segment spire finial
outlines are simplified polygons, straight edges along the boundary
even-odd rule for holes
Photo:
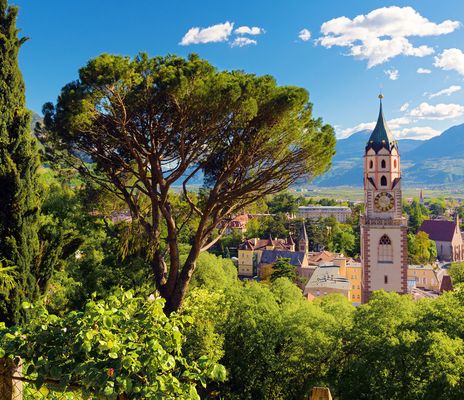
[[[378,96],[378,97],[381,101],[384,97],[382,93],[380,92]]]

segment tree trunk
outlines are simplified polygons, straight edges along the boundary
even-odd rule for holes
[[[11,379],[14,375],[21,376],[21,366],[16,366],[11,359],[5,357],[0,359],[0,400],[23,400],[23,382],[16,380]]]
[[[193,274],[196,265],[196,261],[191,263],[187,263],[184,265],[180,275],[176,283],[174,290],[166,300],[166,304],[164,310],[167,315],[169,315],[173,312],[178,311],[182,306],[192,274]]]

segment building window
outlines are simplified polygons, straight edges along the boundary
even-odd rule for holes
[[[381,179],[381,186],[387,186],[387,180],[386,176],[382,176]]]
[[[393,249],[392,244],[390,239],[387,235],[383,235],[380,239],[379,243],[378,252],[378,261],[381,263],[392,263],[393,261]]]
[[[397,161],[395,158],[394,163],[394,167],[396,170],[397,165]]]
[[[386,168],[386,162],[387,161],[383,160],[381,162],[381,168],[384,168],[382,169]]]
[[[369,168],[372,169],[373,167],[373,163],[372,159],[369,163]]]
[[[384,284],[388,284],[388,277],[386,274],[384,277]]]

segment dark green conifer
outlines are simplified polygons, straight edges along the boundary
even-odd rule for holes
[[[15,267],[15,287],[7,292],[0,293],[0,320],[8,325],[18,324],[24,321],[23,302],[30,302],[38,295],[40,275],[38,268],[39,239],[38,238],[40,202],[38,182],[39,157],[35,139],[32,135],[30,125],[32,117],[25,104],[25,89],[23,79],[18,64],[18,51],[27,38],[18,38],[18,31],[16,27],[17,7],[8,6],[7,0],[0,0],[0,264]]]

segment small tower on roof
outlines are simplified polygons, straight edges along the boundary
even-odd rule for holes
[[[309,242],[307,232],[305,227],[305,223],[303,221],[298,242],[298,251],[308,253],[309,249]]]

